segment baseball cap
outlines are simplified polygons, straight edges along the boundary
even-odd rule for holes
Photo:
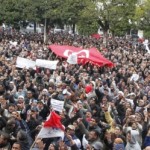
[[[68,125],[67,129],[68,128],[72,130],[75,130],[75,126],[73,125]]]

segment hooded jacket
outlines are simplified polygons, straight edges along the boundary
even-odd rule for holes
[[[141,148],[139,144],[136,139],[136,135],[132,132],[134,131],[129,132],[131,133],[131,140],[127,142],[127,144],[125,148],[125,150],[141,150]]]

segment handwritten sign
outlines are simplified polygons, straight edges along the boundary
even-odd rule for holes
[[[52,107],[55,111],[62,112],[62,111],[64,107],[64,101],[57,100],[55,99],[51,99],[51,103]]]

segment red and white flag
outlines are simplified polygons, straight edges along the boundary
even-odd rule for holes
[[[91,64],[99,66],[99,67],[104,66],[110,67],[114,67],[114,64],[103,56],[96,48],[85,49],[78,47],[71,46],[65,45],[50,45],[49,48],[51,51],[59,57],[61,57],[67,59],[67,61],[71,64],[77,64],[75,63],[82,64],[91,63]],[[71,60],[70,58],[71,56]]]
[[[61,119],[59,115],[56,113],[54,112],[56,111],[52,111],[50,114],[50,115],[46,121],[45,122],[42,128],[37,137],[40,138],[46,138],[61,137],[63,140],[64,136],[64,131],[65,129],[63,125],[61,124],[60,119]]]

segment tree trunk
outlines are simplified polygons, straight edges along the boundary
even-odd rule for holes
[[[45,17],[44,30],[44,42],[46,45],[47,41],[47,19]]]
[[[36,22],[34,22],[34,33],[36,33]]]
[[[103,35],[103,43],[105,46],[106,48],[107,44],[108,34],[108,30],[103,30],[104,34]]]
[[[75,33],[75,28],[76,26],[74,22],[73,24],[72,31],[74,35]]]
[[[113,41],[115,37],[115,32],[113,30],[112,32],[112,37]]]

